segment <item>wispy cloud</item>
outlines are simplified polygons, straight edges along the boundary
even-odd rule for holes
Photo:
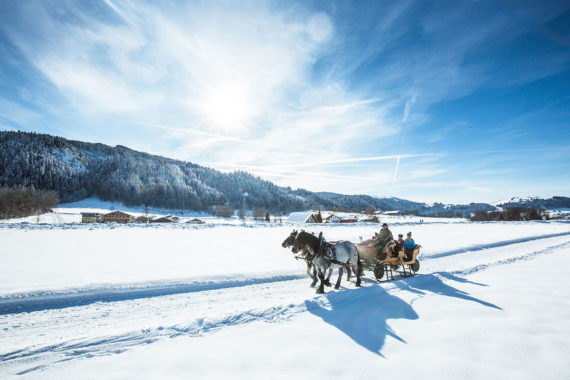
[[[54,96],[45,96],[32,108],[8,98],[0,100],[3,124],[30,125],[52,112],[93,141],[114,142],[226,170],[243,169],[285,185],[325,190],[379,194],[390,190],[403,191],[402,179],[439,183],[452,171],[464,175],[449,156],[461,154],[432,148],[434,144],[452,141],[455,131],[467,128],[456,120],[427,130],[420,129],[429,124],[432,105],[462,97],[484,87],[496,88],[507,83],[523,83],[563,70],[570,60],[562,54],[536,57],[537,70],[510,68],[508,80],[501,80],[501,66],[492,55],[529,29],[503,10],[497,10],[485,2],[463,2],[427,5],[419,1],[403,1],[367,7],[335,1],[318,6],[306,3],[236,2],[141,2],[107,0],[85,3],[29,1],[19,2],[0,30],[41,76]],[[538,25],[559,15],[564,8],[526,13],[519,16]],[[49,132],[48,123],[39,123],[38,131]],[[22,90],[12,98],[22,98],[27,92]]]

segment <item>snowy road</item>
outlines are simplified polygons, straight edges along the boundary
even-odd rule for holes
[[[278,326],[298,323],[306,315],[316,315],[326,322],[331,304],[336,308],[353,308],[352,304],[360,305],[370,299],[377,299],[383,306],[383,313],[391,309],[384,321],[403,318],[413,320],[420,318],[411,306],[417,299],[438,295],[448,303],[455,299],[479,305],[485,309],[502,310],[502,306],[471,295],[462,288],[480,273],[497,271],[501,268],[551,260],[555,256],[558,263],[562,257],[569,265],[570,245],[570,230],[539,236],[518,237],[490,242],[431,252],[422,259],[421,276],[379,284],[372,280],[372,273],[367,273],[361,289],[355,289],[352,283],[343,282],[343,289],[338,291],[330,290],[328,295],[318,296],[308,287],[309,281],[303,274],[302,263],[288,273],[249,276],[245,279],[156,284],[122,287],[112,286],[57,293],[36,293],[25,296],[0,298],[0,376],[18,375],[39,376],[80,363],[100,357],[121,357],[126,351],[139,350],[148,345],[180,342],[175,338],[190,337],[196,342],[211,334],[250,325],[271,333]],[[387,355],[385,346],[386,336],[397,336],[390,331],[379,338],[373,334],[368,338],[345,331],[357,345],[382,356]],[[549,274],[532,271],[528,275],[527,281]],[[347,323],[341,316],[340,324]]]

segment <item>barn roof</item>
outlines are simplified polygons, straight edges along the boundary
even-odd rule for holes
[[[91,217],[97,217],[102,215],[100,213],[88,212],[82,212],[81,214],[82,216]]]
[[[307,221],[313,213],[312,211],[304,211],[302,212],[293,212],[287,217],[287,221],[293,223],[306,223]]]
[[[110,213],[103,215],[106,217],[122,217],[127,218],[131,217],[131,215],[120,211],[114,211]]]

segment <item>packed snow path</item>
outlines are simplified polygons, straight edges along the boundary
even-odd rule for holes
[[[566,272],[553,274],[566,284],[570,262],[570,231],[560,231],[549,234],[521,237],[511,233],[507,239],[428,252],[423,258],[420,276],[378,284],[368,272],[360,289],[343,280],[343,289],[336,291],[327,288],[329,295],[315,296],[303,272],[303,263],[297,263],[283,251],[283,255],[296,264],[296,270],[280,274],[258,272],[240,279],[238,275],[199,281],[148,283],[77,288],[70,290],[42,290],[26,293],[9,293],[0,299],[0,376],[15,375],[37,376],[73,366],[86,360],[138,352],[147,345],[179,344],[175,338],[192,337],[196,343],[208,336],[241,326],[251,326],[271,332],[276,326],[298,324],[308,313],[333,326],[351,339],[357,346],[382,357],[390,356],[386,349],[387,336],[403,343],[402,332],[392,328],[393,322],[402,319],[420,324],[418,311],[414,309],[415,302],[426,297],[439,297],[444,304],[452,305],[457,301],[465,302],[486,313],[503,311],[503,305],[475,296],[464,290],[466,286],[484,286],[471,278],[481,273],[499,271],[503,268],[524,264],[528,283],[550,275],[548,261],[559,263]],[[361,326],[355,333],[351,314],[360,315],[363,307],[374,318],[374,326]],[[569,338],[567,327],[562,330],[562,338]],[[562,297],[568,297],[568,285],[562,291]],[[540,288],[541,284],[538,280],[535,287]],[[559,348],[568,350],[568,345]],[[450,316],[441,315],[444,320]]]

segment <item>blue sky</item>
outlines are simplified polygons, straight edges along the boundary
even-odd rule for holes
[[[302,187],[310,190],[397,197],[428,202],[491,202],[514,196],[570,195],[570,3],[563,1],[494,1],[480,0],[426,1],[170,1],[152,2],[107,0],[87,2],[3,0],[0,5],[0,129],[48,133],[72,139],[118,145],[189,161],[225,171],[244,170],[285,186]]]

